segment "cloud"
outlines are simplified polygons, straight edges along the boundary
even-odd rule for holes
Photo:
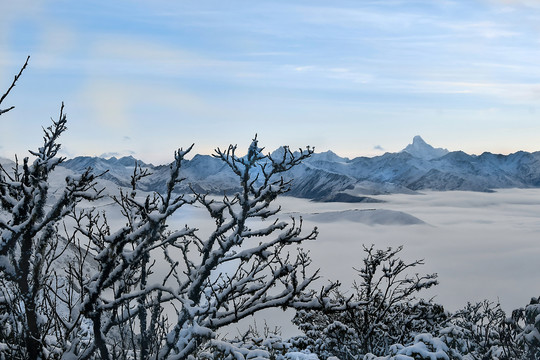
[[[312,6],[303,6],[293,7],[298,13],[302,15],[302,20],[307,23],[322,24],[356,29],[366,25],[385,30],[392,30],[408,28],[413,24],[425,20],[426,15],[417,14],[404,10],[403,7],[396,7],[393,5],[387,8],[383,6],[379,7],[371,7],[367,6],[354,8],[348,7]]]
[[[130,81],[110,80],[98,77],[89,81],[78,96],[77,101],[78,106],[85,109],[88,119],[94,122],[105,131],[119,131],[116,135],[124,141],[131,141],[137,130],[144,130],[144,134],[139,132],[136,141],[158,134],[165,135],[157,129],[176,129],[187,124],[177,121],[182,118],[191,119],[200,117],[217,120],[224,118],[223,109],[219,109],[216,105],[208,102],[208,96],[203,97],[188,92],[181,87],[173,84],[153,83],[149,84],[143,79],[139,79]],[[129,136],[124,134],[126,129],[130,129]],[[153,121],[150,130],[148,125]]]
[[[137,39],[130,36],[120,36],[98,36],[95,40],[90,55],[89,65],[92,66],[92,71],[105,72],[109,74],[123,75],[130,74],[165,77],[200,76],[205,78],[212,77],[234,76],[236,74],[244,72],[249,68],[249,62],[242,61],[226,60],[201,55],[195,52],[164,44]]]
[[[508,6],[514,6],[536,8],[540,8],[540,2],[537,0],[487,0],[491,3],[496,4],[500,4]]]
[[[374,81],[375,77],[371,74],[352,67],[330,67],[310,65],[304,65],[300,66],[284,66],[285,71],[289,72],[291,71],[299,75],[307,77],[307,81],[312,84],[314,81],[327,79],[334,80],[342,80],[347,83],[366,84]],[[307,86],[311,88],[313,86]]]
[[[74,28],[46,21],[40,28],[40,32],[39,37],[40,43],[39,47],[35,50],[36,54],[36,61],[31,65],[34,66],[49,69],[60,69],[64,71],[75,68],[80,71],[80,62],[74,61],[73,52],[79,50],[80,39],[77,32]]]
[[[139,100],[134,90],[128,85],[123,83],[108,81],[92,81],[86,88],[81,95],[84,103],[88,106],[93,113],[92,118],[96,120],[100,125],[106,128],[124,128],[130,124],[130,112],[134,102]]]
[[[440,22],[436,25],[450,29],[454,32],[464,34],[468,36],[477,36],[489,39],[515,37],[521,34],[513,30],[506,29],[506,26],[492,21],[467,22],[459,21],[448,22]]]
[[[373,150],[381,151],[385,151],[385,149],[380,145],[375,145],[373,148]]]
[[[436,300],[453,310],[465,305],[467,300],[475,301],[486,298],[493,301],[499,297],[505,309],[509,310],[523,305],[531,295],[523,292],[532,281],[538,281],[538,272],[534,270],[540,250],[540,245],[537,241],[537,233],[540,229],[540,224],[535,220],[540,213],[540,208],[535,200],[540,192],[538,189],[504,189],[491,194],[483,193],[454,191],[450,192],[425,192],[421,195],[387,195],[378,197],[388,202],[377,204],[353,205],[359,209],[372,208],[406,212],[426,222],[432,226],[418,225],[395,228],[383,226],[372,227],[349,222],[317,223],[320,233],[318,240],[307,245],[315,264],[328,279],[342,279],[344,284],[352,283],[354,277],[353,266],[358,266],[362,244],[374,243],[379,247],[404,245],[403,257],[408,260],[425,258],[426,265],[414,270],[428,273],[435,272],[439,273],[441,284],[433,289],[432,295],[439,295]],[[298,211],[302,214],[331,212],[351,209],[351,204],[328,204],[312,203],[293,198],[280,200],[284,211]],[[315,224],[306,219],[306,228]],[[464,276],[470,276],[466,284],[462,281]],[[519,272],[528,278],[521,278]],[[340,258],[339,264],[334,259]]]
[[[540,83],[506,83],[484,82],[450,81],[427,81],[417,83],[423,92],[427,92],[445,94],[467,94],[493,97],[498,98],[501,102],[513,104],[537,104],[540,99]]]
[[[370,204],[318,203],[291,197],[278,198],[277,203],[282,206],[282,215],[303,216],[305,230],[317,226],[319,233],[316,241],[303,244],[325,281],[339,279],[344,291],[349,291],[359,275],[354,269],[360,266],[364,256],[363,247],[374,243],[377,249],[404,247],[399,257],[406,262],[422,259],[424,264],[411,270],[420,274],[437,273],[440,284],[419,294],[424,300],[435,296],[434,301],[443,305],[448,311],[456,311],[468,303],[484,300],[499,301],[506,312],[526,305],[533,294],[530,286],[540,281],[537,265],[540,254],[540,244],[537,240],[540,224],[537,220],[540,212],[537,199],[540,194],[540,189],[505,189],[494,193],[462,192],[458,191],[444,192],[427,191],[420,195],[393,194],[378,196],[386,203]],[[367,225],[346,220],[330,222],[311,221],[309,214],[315,214],[319,217],[341,211],[350,211],[354,208],[402,211],[426,221],[430,225],[393,226]],[[283,326],[284,333],[295,335],[293,326]],[[287,319],[279,318],[277,325],[288,324]],[[277,318],[269,317],[273,322],[268,325],[273,326]]]

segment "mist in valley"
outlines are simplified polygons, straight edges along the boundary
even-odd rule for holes
[[[442,192],[428,191],[417,194],[396,194],[375,196],[381,203],[326,203],[286,196],[277,199],[275,206],[283,207],[278,216],[281,220],[302,219],[305,233],[317,226],[319,234],[316,240],[302,243],[302,248],[309,250],[313,261],[312,270],[319,268],[321,277],[314,286],[323,286],[330,281],[339,280],[345,292],[350,291],[353,281],[359,280],[355,269],[361,266],[364,254],[363,247],[373,245],[380,249],[402,247],[401,258],[409,262],[424,258],[424,264],[413,269],[420,274],[438,273],[439,285],[421,293],[419,297],[443,304],[446,310],[455,311],[465,306],[468,302],[478,302],[485,299],[500,304],[507,313],[528,303],[531,297],[538,296],[536,285],[540,280],[537,263],[540,256],[540,243],[537,238],[540,231],[540,189],[503,189],[490,193],[455,191]],[[265,323],[272,328],[278,326],[285,337],[298,334],[298,330],[289,322],[295,313],[272,308],[227,329],[229,336],[256,323],[261,330]],[[202,207],[187,207],[181,209],[169,224],[171,229],[180,228],[187,224],[198,228],[200,236],[208,235],[213,225]],[[103,201],[103,208],[113,206]],[[116,220],[120,225],[122,220],[119,216]]]

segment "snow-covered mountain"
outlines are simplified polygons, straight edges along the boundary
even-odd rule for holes
[[[528,187],[540,187],[540,152],[529,153],[521,151],[508,155],[493,154],[487,152],[480,155],[470,155],[460,151],[450,152],[446,149],[436,148],[426,143],[420,136],[416,136],[411,144],[401,151],[374,157],[343,158],[330,151],[314,154],[297,167],[293,168],[287,176],[294,181],[289,195],[325,201],[341,201],[356,202],[374,201],[367,196],[390,193],[410,193],[421,190],[453,190],[490,191],[497,188]],[[230,193],[239,189],[239,181],[228,167],[220,160],[208,155],[197,155],[183,165],[184,187],[179,190],[188,190],[188,184],[200,191],[207,191],[211,193]],[[64,162],[62,166],[75,171],[80,171],[90,166],[98,173],[109,170],[103,177],[121,186],[128,186],[136,160],[132,157],[104,159],[100,158],[78,157]],[[153,173],[140,183],[143,190],[163,190],[169,169],[168,165],[155,166],[139,162],[142,167]],[[272,154],[279,154],[279,150]]]
[[[121,186],[130,186],[131,176],[133,175],[134,169],[136,163],[143,168],[151,170],[155,168],[152,164],[145,164],[144,162],[137,160],[131,156],[123,157],[119,159],[112,157],[107,159],[96,157],[82,156],[67,160],[61,165],[64,167],[72,170],[76,172],[81,172],[90,167],[93,169],[96,174],[103,174],[102,178],[113,182]]]
[[[7,169],[5,170],[10,170],[10,169],[14,164],[15,163],[11,160],[4,158],[0,157],[0,165]]]
[[[420,158],[426,160],[430,160],[441,157],[450,152],[446,149],[440,148],[435,148],[425,142],[421,137],[417,135],[413,138],[413,142],[401,151],[407,152],[415,157]]]

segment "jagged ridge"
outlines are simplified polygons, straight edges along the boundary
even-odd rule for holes
[[[341,198],[335,194],[346,194],[353,196],[416,191],[421,190],[452,190],[491,191],[498,188],[526,187],[540,187],[540,152],[529,153],[521,151],[508,155],[493,154],[488,152],[478,155],[470,155],[460,151],[450,152],[446,149],[434,148],[417,135],[410,144],[401,152],[372,157],[343,158],[329,151],[315,154],[294,169],[286,176],[294,181],[289,195],[293,196],[320,200]],[[183,168],[183,176],[187,178],[183,190],[187,190],[189,184],[198,190],[213,193],[233,192],[239,189],[238,181],[228,167],[218,159],[207,155],[196,155],[193,159],[187,160]],[[104,177],[122,186],[128,185],[135,161],[132,157],[104,159],[100,158],[79,157],[66,161],[61,165],[75,171],[79,171],[90,166],[98,172],[108,170]],[[157,166],[140,162],[141,166],[150,170],[154,174],[140,182],[143,190],[163,190],[169,167],[165,165]]]

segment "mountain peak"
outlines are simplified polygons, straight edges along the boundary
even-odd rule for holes
[[[435,148],[424,141],[421,136],[417,135],[413,137],[413,142],[406,147],[402,152],[406,152],[412,155],[412,156],[426,160],[429,160],[441,157],[445,155],[449,152],[447,149],[439,148]]]
[[[423,145],[427,145],[429,146],[423,139],[420,135],[415,135],[413,139],[413,146],[414,144]]]
[[[314,154],[313,157],[317,160],[319,160],[331,162],[345,162],[349,160],[348,158],[341,157],[332,151],[331,150],[327,150],[327,151],[319,153]]]

